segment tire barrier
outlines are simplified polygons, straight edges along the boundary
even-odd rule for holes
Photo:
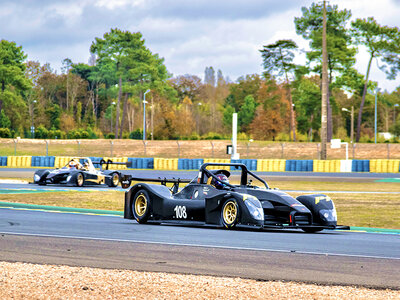
[[[203,163],[203,159],[179,159],[178,162],[178,169],[181,170],[198,170]]]
[[[286,160],[286,164],[285,171],[291,171],[308,172],[312,172],[313,170],[313,160]]]
[[[128,161],[128,157],[104,157],[102,158],[106,161],[111,160],[112,162],[123,163],[127,163]],[[127,168],[127,166],[125,165],[114,164],[110,164],[108,168],[114,170],[126,170]]]
[[[377,173],[399,173],[399,165],[400,161],[398,160],[377,159],[372,159],[374,160],[370,160],[370,172]]]
[[[352,172],[370,172],[370,161],[368,160],[352,160]]]
[[[224,159],[187,159],[183,158],[179,159],[155,158],[109,157],[89,157],[93,162],[98,162],[102,159],[106,160],[110,159],[114,162],[131,162],[130,169],[180,170],[198,170],[203,163],[242,163],[246,165],[249,170],[263,172],[331,172],[361,172],[384,173],[400,173],[400,159],[346,160],[296,160],[274,159],[240,159],[236,160]],[[61,168],[67,164],[73,157],[67,156],[0,156],[0,167],[28,168],[33,167]],[[129,168],[125,165],[109,165],[110,169],[124,170]],[[208,169],[222,168],[231,171],[233,167],[227,166],[225,167],[212,167]]]
[[[204,159],[204,163],[230,163],[231,160],[229,159]],[[222,169],[230,171],[228,170],[230,170],[230,166],[221,167],[223,166],[219,167],[212,167],[206,168],[211,170],[214,169]]]
[[[286,160],[284,159],[260,159],[262,160],[257,160],[257,171],[272,172],[284,172],[286,167]]]
[[[54,168],[61,168],[68,164],[70,160],[74,158],[74,157],[61,156],[57,156],[55,157]]]
[[[0,166],[7,166],[7,156],[0,156]]]
[[[7,159],[7,166],[9,167],[26,168],[30,168],[31,166],[32,156],[8,156]]]
[[[32,156],[31,166],[34,167],[52,167],[53,169],[55,162],[55,157],[53,156]]]
[[[131,165],[130,169],[154,169],[154,159],[152,158],[133,158],[129,157],[127,161],[131,163]]]
[[[256,171],[257,169],[257,160],[255,159],[239,159],[235,160],[231,160],[231,163],[240,163],[245,164],[248,169],[248,170],[252,171]],[[231,170],[233,170],[236,168],[232,167],[231,166]]]
[[[172,159],[158,158],[154,158],[154,169],[157,170],[178,170],[178,159]]]
[[[339,160],[314,160],[313,163],[313,172],[340,172],[341,168],[341,161]]]

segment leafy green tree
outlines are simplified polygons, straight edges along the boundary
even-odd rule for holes
[[[59,105],[55,104],[52,105],[46,109],[46,113],[50,121],[50,128],[52,128],[55,130],[61,129],[60,128],[60,123],[61,111]]]
[[[357,19],[352,22],[352,33],[356,44],[366,46],[370,55],[370,56],[365,77],[365,82],[358,116],[357,123],[356,142],[358,142],[360,138],[362,118],[366,95],[368,87],[369,77],[372,60],[375,58],[381,58],[384,63],[380,68],[385,71],[389,78],[391,79],[395,78],[399,69],[396,64],[397,60],[393,58],[400,54],[400,48],[398,47],[400,30],[396,27],[383,26],[377,23],[373,16],[366,19]],[[389,71],[386,67],[390,67]]]
[[[0,115],[0,127],[3,128],[10,128],[11,124],[11,121],[10,120],[4,112],[4,110],[1,110]]]
[[[116,28],[103,35],[103,39],[96,37],[90,48],[91,52],[97,55],[97,62],[102,70],[106,69],[108,72],[105,74],[114,73],[118,83],[119,92],[118,93],[118,100],[116,110],[117,119],[115,129],[115,136],[118,136],[119,119],[122,94],[122,85],[123,77],[125,77],[125,70],[126,60],[131,50],[144,45],[144,42],[140,33],[131,33],[128,31],[124,32]]]
[[[249,95],[245,97],[243,106],[242,107],[238,114],[239,125],[241,129],[241,132],[247,132],[249,128],[248,128],[255,116],[256,109],[257,105],[255,101],[253,96]]]
[[[278,40],[276,43],[267,45],[260,51],[262,53],[264,70],[265,69],[268,74],[277,74],[278,78],[283,76],[285,81],[289,100],[290,110],[290,129],[293,135],[293,140],[296,141],[296,130],[295,126],[292,96],[289,78],[289,74],[293,73],[296,67],[293,61],[295,55],[294,51],[297,49],[297,45],[294,41],[290,40]]]
[[[295,82],[295,88],[293,92],[293,98],[296,104],[297,128],[302,133],[307,133],[310,141],[311,141],[314,135],[313,132],[318,132],[321,125],[321,99],[320,80],[317,76],[310,78],[302,77]]]
[[[20,132],[24,129],[22,127],[25,122],[27,113],[26,104],[23,98],[25,92],[30,89],[31,84],[24,74],[25,68],[24,61],[26,58],[21,46],[18,47],[15,42],[10,42],[6,40],[1,40],[0,43],[0,111],[4,110],[4,114],[7,116],[11,123],[11,128]]]
[[[327,5],[327,26],[326,30],[328,63],[328,76],[329,84],[333,83],[335,76],[339,76],[345,71],[353,66],[355,62],[355,55],[357,50],[351,46],[351,36],[347,27],[348,22],[351,17],[351,11],[346,9],[340,11],[337,5]],[[310,71],[317,73],[322,74],[322,38],[323,16],[323,3],[313,3],[310,8],[302,7],[302,17],[295,18],[296,32],[304,38],[310,41],[310,45],[311,51],[307,52],[307,58],[309,62]],[[327,100],[328,142],[332,137],[332,109],[331,102],[335,100],[330,96],[331,91],[331,86]]]
[[[261,86],[262,80],[258,74],[254,74],[252,75],[247,75],[238,79],[238,83],[230,85],[229,90],[230,92],[228,96],[225,101],[225,105],[229,105],[233,107],[236,112],[239,112],[244,102],[245,96],[252,95],[257,103],[258,99],[257,94]]]
[[[123,107],[126,108],[126,102],[130,94],[137,95],[142,99],[144,91],[150,88],[159,89],[165,85],[165,82],[168,77],[168,73],[164,64],[164,60],[156,54],[152,54],[150,50],[144,45],[145,42],[140,32],[134,33],[117,29],[111,29],[111,31],[103,35],[103,39],[97,37],[91,46],[91,52],[98,56],[97,62],[101,71],[107,70],[109,75],[115,72],[115,77],[118,78],[118,100],[116,108],[116,122],[115,135],[117,138],[120,119],[120,111],[122,94],[125,93],[124,103]],[[119,136],[122,137],[122,131],[124,120],[124,114],[123,112]]]
[[[232,114],[236,112],[235,111],[233,107],[229,105],[226,105],[226,106],[223,113],[223,123],[225,127],[231,129],[232,127]]]

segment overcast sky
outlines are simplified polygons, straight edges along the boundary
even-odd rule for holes
[[[75,63],[88,63],[90,45],[96,37],[101,37],[112,28],[142,33],[150,50],[164,58],[168,71],[174,75],[192,74],[203,78],[205,68],[212,65],[215,70],[221,69],[224,75],[234,81],[240,76],[262,72],[262,61],[259,51],[263,46],[274,42],[279,39],[294,39],[301,48],[306,48],[309,43],[295,34],[294,17],[301,17],[301,6],[309,7],[313,1],[307,0],[116,0],[0,0],[0,38],[13,41],[22,46],[29,59],[44,63],[49,62],[53,68],[60,72],[61,61],[65,58],[69,58]],[[329,4],[338,4],[341,9],[346,8],[351,10],[353,15],[352,19],[373,16],[381,25],[400,26],[400,0],[330,0]],[[391,91],[400,85],[400,77],[393,81],[386,80],[384,73],[379,70],[375,61],[372,67],[370,80],[378,81],[381,88]],[[356,67],[360,73],[365,74],[368,57],[365,49],[359,48]]]

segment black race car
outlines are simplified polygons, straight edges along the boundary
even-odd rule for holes
[[[95,185],[106,184],[110,187],[115,187],[119,184],[121,176],[120,172],[113,170],[108,170],[109,164],[124,164],[122,163],[113,163],[111,160],[105,161],[103,159],[98,162],[93,162],[89,157],[77,157],[71,159],[64,167],[53,170],[44,169],[38,170],[34,173],[34,181],[33,183],[41,185],[52,184],[63,184],[81,187],[87,185]],[[100,170],[98,170],[94,167],[94,163],[100,166]],[[103,170],[103,165],[107,166]]]
[[[316,232],[326,229],[349,229],[349,226],[338,226],[336,211],[333,201],[327,195],[317,194],[300,196],[296,199],[284,192],[274,189],[270,189],[267,183],[255,174],[248,170],[244,164],[232,163],[207,163],[202,165],[197,176],[192,180],[135,178],[129,175],[122,176],[121,181],[122,188],[127,188],[131,185],[131,181],[140,181],[125,192],[124,219],[134,219],[141,224],[148,221],[199,224],[208,224],[232,228],[236,226],[249,226],[259,228],[282,228],[301,229],[306,232]],[[230,172],[226,170],[227,166],[235,170],[241,170],[240,177],[240,184],[236,185],[229,183]],[[179,189],[179,183],[190,183],[183,188]],[[167,187],[166,183],[173,183],[172,189]],[[162,185],[146,183],[144,182],[158,182]],[[253,180],[257,181],[258,185],[253,184]]]

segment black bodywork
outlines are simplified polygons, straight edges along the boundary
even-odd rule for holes
[[[129,175],[122,176],[121,182],[122,188],[129,188],[131,181],[153,181],[161,183],[161,185],[140,182],[131,187],[125,194],[124,219],[136,219],[140,224],[149,221],[163,222],[168,221],[181,222],[196,221],[212,225],[223,226],[228,228],[240,225],[262,228],[285,228],[302,229],[307,232],[316,232],[325,229],[349,229],[349,226],[337,226],[336,211],[333,201],[327,195],[317,194],[300,196],[296,199],[284,192],[274,189],[270,189],[267,183],[255,174],[248,170],[244,164],[232,163],[207,163],[202,165],[197,176],[192,180],[170,179],[155,179],[135,178]],[[215,168],[228,166],[241,172],[239,185],[234,185],[223,181],[224,189],[218,189],[210,184],[213,179],[219,181],[217,174],[222,173],[229,176],[229,171]],[[148,198],[146,206],[149,210],[140,217],[135,211],[135,205],[137,197]],[[232,223],[227,224],[224,219],[225,207],[229,201],[234,210],[236,206],[237,216]],[[179,183],[190,183],[180,190]],[[262,187],[252,185],[255,179]],[[172,189],[167,187],[166,183],[173,183]]]
[[[106,161],[103,159],[97,162],[93,162],[88,158],[72,158],[66,166],[52,170],[44,169],[35,171],[33,183],[41,185],[54,184],[62,184],[70,186],[86,186],[106,184],[110,187],[116,187],[120,181],[121,175],[119,171],[108,169],[110,164],[123,164],[121,163],[114,163],[110,160]],[[79,163],[83,168],[69,168],[68,166],[71,161]],[[98,165],[100,169],[99,171],[93,166]],[[82,166],[87,163],[86,167]],[[103,168],[104,164],[106,168]]]

